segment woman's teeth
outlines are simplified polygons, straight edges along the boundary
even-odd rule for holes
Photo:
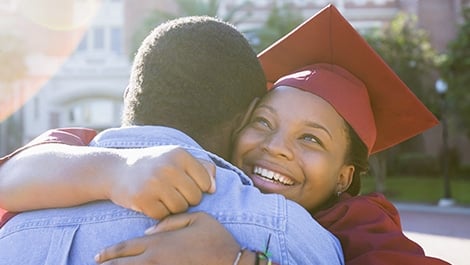
[[[271,171],[267,169],[256,166],[255,166],[252,172],[266,179],[270,179],[269,180],[278,182],[284,185],[293,185],[294,183],[291,179],[276,172]]]

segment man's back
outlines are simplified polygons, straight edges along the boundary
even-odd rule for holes
[[[217,190],[214,195],[206,195],[200,205],[191,208],[190,211],[204,211],[212,215],[228,229],[241,245],[254,249],[263,249],[270,237],[269,248],[274,260],[284,264],[342,264],[341,248],[337,239],[315,222],[305,210],[296,204],[286,200],[282,196],[261,194],[257,189],[250,185],[247,177],[228,163],[213,155],[208,156],[195,142],[181,132],[167,128],[147,126],[116,129],[104,132],[95,141],[96,146],[136,148],[158,145],[179,145],[185,147],[192,154],[199,158],[214,159],[218,165],[216,174]],[[93,256],[106,247],[124,240],[142,236],[145,230],[156,222],[155,221],[131,210],[124,209],[109,202],[97,202],[77,207],[37,211],[20,214],[8,222],[0,231],[1,264],[94,264]]]

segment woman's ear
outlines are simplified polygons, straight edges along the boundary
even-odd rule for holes
[[[253,99],[248,108],[245,112],[243,116],[240,116],[238,120],[237,125],[232,132],[231,137],[231,142],[233,143],[240,132],[247,124],[248,123],[252,113],[260,100],[259,98],[254,98],[256,99]]]
[[[338,178],[337,187],[337,193],[339,194],[344,192],[348,189],[352,182],[354,174],[355,169],[354,165],[344,165],[340,172],[340,174]]]

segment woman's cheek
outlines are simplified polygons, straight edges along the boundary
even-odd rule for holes
[[[246,151],[243,150],[246,149],[246,148],[249,143],[249,141],[247,141],[246,133],[245,131],[241,131],[235,141],[233,146],[232,163],[238,166],[237,163],[240,163],[242,154]]]
[[[259,133],[252,129],[245,129],[240,135],[238,139],[238,143],[237,144],[240,150],[244,150],[245,149],[250,148],[251,145],[261,142],[263,138],[263,136]]]

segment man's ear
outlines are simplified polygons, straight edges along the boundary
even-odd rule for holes
[[[231,137],[232,144],[240,132],[247,124],[248,123],[252,113],[260,100],[260,98],[256,98],[252,100],[252,101],[245,112],[243,116],[239,116],[238,119],[238,123],[237,121],[236,126],[232,132]]]
[[[123,95],[123,99],[126,99],[127,95],[129,92],[129,84],[125,89]]]

